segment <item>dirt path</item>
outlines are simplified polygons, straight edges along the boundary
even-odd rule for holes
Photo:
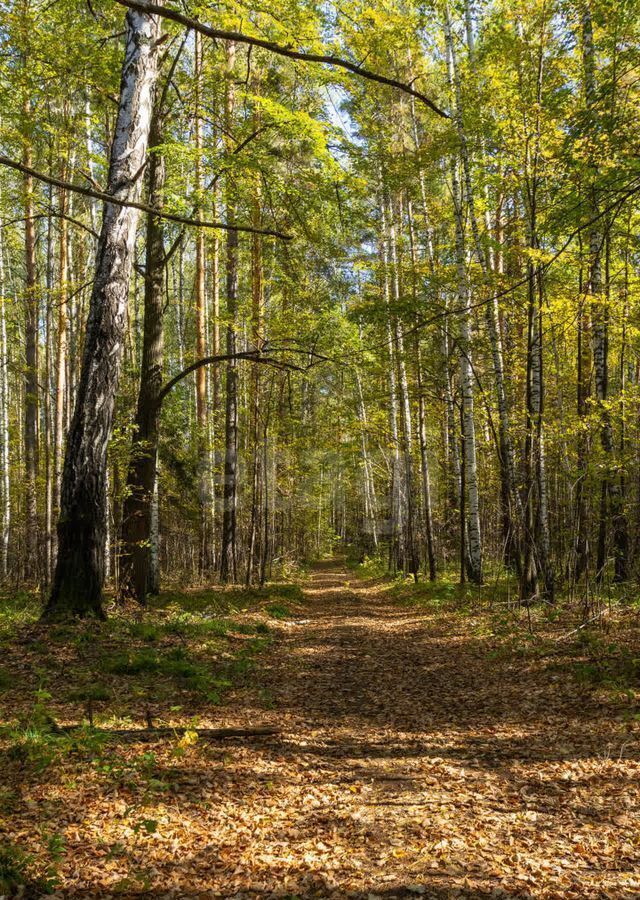
[[[244,710],[246,721],[271,721],[283,727],[283,737],[228,748],[224,767],[212,761],[214,782],[205,792],[207,845],[171,870],[173,886],[193,879],[189,897],[212,888],[217,896],[362,897],[612,897],[638,897],[638,747],[625,742],[619,723],[611,724],[561,679],[529,665],[488,661],[485,640],[468,636],[474,623],[460,617],[430,615],[387,604],[374,584],[356,581],[336,562],[316,570],[306,591],[305,610],[280,626],[281,640],[262,670],[258,708]]]
[[[173,897],[362,897],[461,897],[628,898],[640,896],[638,825],[639,781],[638,749],[621,722],[581,695],[570,680],[527,659],[493,658],[479,621],[459,615],[427,612],[391,604],[378,584],[358,581],[338,563],[329,563],[313,572],[302,607],[277,626],[278,636],[249,687],[232,697],[216,724],[277,724],[282,735],[197,748],[181,762],[167,761],[177,796],[151,815],[160,823],[140,853],[150,872],[151,890],[134,896]]]

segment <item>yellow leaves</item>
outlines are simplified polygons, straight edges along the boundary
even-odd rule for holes
[[[198,741],[198,732],[194,729],[187,729],[184,733],[178,742],[178,746],[183,749],[187,749],[195,745]]]

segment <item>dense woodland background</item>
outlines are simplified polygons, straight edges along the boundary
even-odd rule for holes
[[[640,0],[434,0],[339,0],[6,0],[0,3],[0,896],[92,898],[362,898],[632,900],[640,895],[640,600]]]
[[[148,156],[135,176],[145,206],[138,222],[113,426],[107,426],[105,578],[116,593],[143,598],[164,582],[263,582],[343,543],[390,569],[420,578],[459,571],[460,579],[516,577],[522,601],[637,579],[640,560],[640,467],[638,165],[638,4],[634,2],[375,3],[200,3],[178,11],[238,39],[213,38],[165,17],[151,16],[159,41]],[[0,576],[10,585],[39,586],[46,598],[54,571],[66,439],[78,390],[118,102],[124,42],[136,25],[119,3],[19,0],[0,9]],[[291,49],[338,58],[352,68],[286,57]],[[178,378],[193,362],[227,356]],[[361,68],[399,84],[376,84]]]

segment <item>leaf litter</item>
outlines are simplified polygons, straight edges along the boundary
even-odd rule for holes
[[[269,625],[275,637],[245,677],[235,681],[216,707],[176,687],[176,696],[155,701],[163,724],[182,724],[193,715],[194,728],[145,746],[121,744],[107,748],[80,741],[42,769],[6,752],[2,775],[2,830],[12,843],[37,860],[54,835],[61,847],[48,891],[59,897],[249,898],[253,897],[456,898],[630,898],[640,896],[640,771],[636,721],[541,660],[491,654],[492,641],[469,619],[450,609],[408,609],[392,601],[383,582],[350,582],[341,564],[332,562],[315,569],[298,608]],[[196,728],[274,726],[279,734],[211,741],[199,739]]]

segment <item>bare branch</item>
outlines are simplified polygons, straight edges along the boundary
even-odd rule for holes
[[[217,364],[234,360],[244,360],[272,366],[278,368],[299,371],[304,371],[303,368],[294,364],[274,359],[268,355],[272,350],[266,349],[261,351],[245,351],[234,354],[224,354],[205,357],[191,364],[175,376],[162,387],[157,398],[157,403],[159,407],[170,391],[182,380],[193,372],[205,366]]]

